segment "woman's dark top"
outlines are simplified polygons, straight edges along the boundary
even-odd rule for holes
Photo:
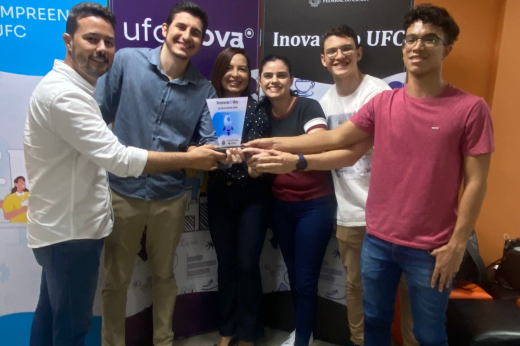
[[[328,129],[325,115],[319,103],[315,100],[307,98],[297,98],[291,108],[286,114],[276,117],[272,114],[272,106],[268,99],[265,98],[261,100],[259,108],[264,108],[266,113],[271,117],[271,133],[272,137],[284,137],[304,135],[315,129],[320,128]],[[286,201],[303,201],[315,199],[333,194],[333,190],[330,171],[294,171],[289,173],[272,176],[272,194],[275,198]]]

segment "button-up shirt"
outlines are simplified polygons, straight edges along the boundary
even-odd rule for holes
[[[139,176],[144,169],[148,155],[145,150],[123,146],[108,128],[103,119],[94,97],[95,88],[70,67],[60,61],[55,61],[53,70],[47,74],[37,86],[31,97],[24,133],[24,152],[28,177],[31,187],[29,202],[27,228],[29,247],[36,248],[74,239],[99,239],[108,235],[112,229],[111,201],[107,179],[107,170],[120,176]]]
[[[119,50],[116,54],[113,66],[108,73],[99,80],[96,92],[96,97],[105,121],[114,124],[113,131],[122,143],[153,151],[172,152],[185,151],[191,142],[202,144],[217,142],[210,114],[205,99],[217,97],[214,88],[190,63],[183,77],[171,80],[160,68],[160,56],[161,46],[155,49],[143,48],[127,48]],[[148,200],[163,200],[176,198],[184,193],[185,173],[179,170],[165,174],[143,175],[137,178],[120,178],[110,174],[110,187],[121,195]]]

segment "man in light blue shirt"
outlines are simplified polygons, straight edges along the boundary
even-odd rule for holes
[[[108,73],[100,78],[96,92],[96,97],[106,123],[114,123],[113,130],[121,143],[153,151],[180,152],[186,151],[191,143],[206,144],[216,141],[216,135],[206,103],[206,99],[216,97],[216,93],[210,82],[202,76],[196,68],[188,61],[183,74],[172,79],[162,66],[161,58],[165,50],[164,45],[154,49],[144,48],[125,48],[118,51],[112,67]],[[177,198],[184,194],[184,184],[185,176],[182,171],[174,171],[168,174],[144,175],[137,178],[127,179],[110,174],[110,188],[118,193],[130,197],[157,201]]]
[[[166,22],[162,27],[165,40],[163,45],[155,49],[135,48],[122,49],[117,53],[112,69],[99,80],[96,97],[106,123],[114,123],[114,132],[122,144],[155,151],[180,152],[193,149],[197,145],[217,141],[205,99],[216,97],[216,93],[209,81],[204,78],[189,61],[200,50],[208,24],[207,14],[196,4],[187,1],[176,4],[170,11]],[[136,178],[121,178],[110,174],[110,182],[115,220],[112,234],[106,238],[104,264],[106,279],[102,295],[103,309],[102,346],[125,346],[125,326],[127,291],[142,236],[146,229],[146,248],[153,279],[153,316],[154,332],[153,341],[155,346],[173,345],[172,318],[176,297],[177,287],[173,271],[175,251],[183,231],[186,200],[184,185],[186,175],[180,170],[166,174],[142,175]]]

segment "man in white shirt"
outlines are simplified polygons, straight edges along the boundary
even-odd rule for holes
[[[372,149],[353,165],[333,170],[334,187],[338,204],[337,215],[337,237],[341,258],[347,273],[346,295],[351,341],[356,345],[363,345],[363,295],[361,279],[361,254],[363,239],[366,232],[365,209],[370,179],[372,156]],[[357,40],[357,36],[354,30],[346,25],[342,25],[328,30],[324,35],[321,59],[323,66],[327,68],[333,77],[335,83],[319,101],[327,117],[329,129],[335,128],[345,122],[373,97],[386,90],[392,89],[382,80],[361,72],[358,68],[358,63],[361,59],[363,51]],[[406,346],[418,345],[413,335],[412,328],[411,314],[407,291],[403,283],[401,288],[403,315],[403,334]],[[333,151],[326,155],[334,155]]]
[[[225,155],[217,152],[210,146],[200,147],[187,153],[152,152],[122,145],[106,126],[94,97],[95,87],[98,78],[110,68],[114,57],[114,28],[116,19],[109,9],[96,3],[83,2],[73,7],[70,12],[63,37],[67,51],[65,61],[55,61],[54,67],[37,86],[31,98],[24,134],[24,147],[27,171],[32,190],[29,202],[27,230],[29,244],[42,268],[41,290],[31,332],[31,345],[75,346],[84,344],[85,337],[91,327],[92,307],[97,284],[99,261],[104,239],[112,230],[111,200],[107,179],[107,170],[119,176],[138,176],[144,173],[156,173],[185,168],[216,170],[217,160],[224,160]]]

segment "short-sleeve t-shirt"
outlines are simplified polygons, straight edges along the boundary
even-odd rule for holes
[[[333,191],[330,172],[322,171],[296,171],[285,174],[273,176],[272,185],[273,196],[281,200],[288,201],[302,201],[309,200],[331,195]],[[313,99],[303,98],[297,98],[288,113],[280,117],[276,117],[272,114],[271,107],[268,105],[268,113],[272,118],[271,133],[273,137],[284,137],[304,135],[317,128],[327,128],[327,122],[323,111],[319,103]]]
[[[405,88],[386,91],[376,96],[355,114],[350,121],[358,128],[374,136],[374,152],[372,164],[372,174],[366,209],[367,232],[384,240],[397,244],[422,249],[432,249],[447,244],[453,233],[457,217],[458,193],[462,182],[464,157],[494,152],[494,138],[490,110],[483,99],[448,85],[444,91],[432,98],[416,98],[408,96]]]
[[[15,192],[6,196],[4,201],[3,208],[4,213],[22,209],[23,206],[28,206],[27,202],[29,197],[29,191],[25,191],[22,193]],[[10,221],[12,223],[27,223],[27,213],[22,213],[17,216],[12,218]]]
[[[369,150],[366,154],[353,165],[348,167],[343,167],[332,171],[332,175],[334,183],[334,188],[338,205],[336,216],[337,224],[346,227],[360,227],[366,225],[365,216],[366,201],[368,194],[373,150]],[[339,96],[335,84],[330,88],[320,100],[320,104],[327,118],[329,129],[334,129],[350,119],[360,108],[376,95],[385,90],[391,90],[387,83],[382,80],[369,75],[365,75],[357,89],[350,95],[343,97]]]

